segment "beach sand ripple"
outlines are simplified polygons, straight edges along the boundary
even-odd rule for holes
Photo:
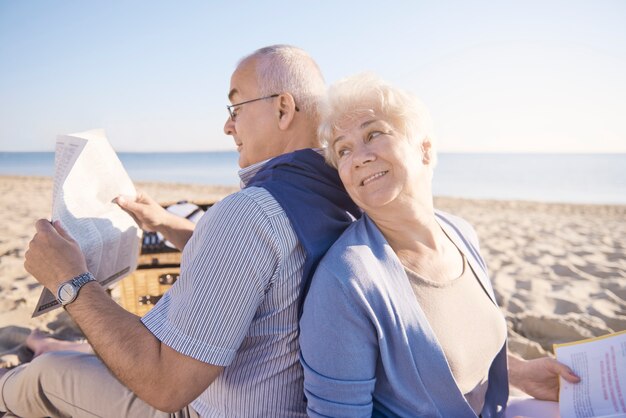
[[[532,342],[537,343],[543,351],[550,352],[554,344],[602,335],[610,332],[625,330],[626,276],[626,206],[612,205],[578,205],[529,202],[446,199],[437,199],[437,206],[467,219],[476,229],[481,241],[481,250],[490,269],[498,301],[508,319],[511,337],[511,349],[528,358],[544,355]]]

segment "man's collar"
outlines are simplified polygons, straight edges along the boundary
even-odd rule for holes
[[[247,184],[256,174],[270,159],[269,159],[251,165],[242,169],[238,172],[240,179],[240,187],[242,188],[246,187]]]
[[[262,169],[264,165],[275,157],[273,157],[268,159],[251,165],[242,169],[238,172],[240,179],[240,187],[242,188],[246,187],[250,180]],[[322,148],[313,148],[314,151],[323,156],[324,152]]]

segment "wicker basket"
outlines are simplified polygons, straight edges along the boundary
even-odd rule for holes
[[[151,309],[178,278],[180,271],[181,252],[163,245],[145,245],[150,241],[145,238],[151,234],[144,231],[144,237],[141,252],[139,256],[137,270],[117,283],[117,292],[120,305],[130,312],[142,317]],[[206,210],[216,202],[192,202]]]
[[[180,267],[174,267],[150,268],[138,269],[132,274],[120,281],[119,285],[120,289],[120,301],[122,306],[127,310],[141,317],[149,311],[178,278],[180,271]]]

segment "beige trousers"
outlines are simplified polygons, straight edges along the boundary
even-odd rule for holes
[[[36,358],[30,363],[22,365],[11,370],[0,379],[0,411],[7,411],[6,417],[100,417],[156,417],[199,418],[198,414],[190,407],[173,414],[158,411],[140,399],[116,379],[95,355],[65,351],[45,354]]]

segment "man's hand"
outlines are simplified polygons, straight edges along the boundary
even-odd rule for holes
[[[119,196],[114,200],[125,212],[132,216],[142,230],[150,232],[157,231],[162,226],[166,224],[168,218],[172,215],[162,207],[148,195],[144,192],[138,190],[137,197]]]
[[[60,284],[87,271],[85,258],[77,242],[64,230],[59,221],[52,224],[47,219],[40,219],[35,223],[36,232],[25,255],[24,267],[39,282],[55,294]]]
[[[579,383],[580,379],[570,368],[554,359],[547,357],[531,360],[525,360],[510,354],[508,355],[509,366],[509,380],[510,384],[520,389],[529,395],[540,400],[558,401],[559,383],[559,376],[571,383]]]
[[[162,207],[144,192],[139,191],[136,197],[119,196],[114,200],[121,208],[132,216],[142,230],[150,232],[159,232],[178,249],[182,250],[190,238],[195,228],[195,224],[185,218],[172,214]]]

